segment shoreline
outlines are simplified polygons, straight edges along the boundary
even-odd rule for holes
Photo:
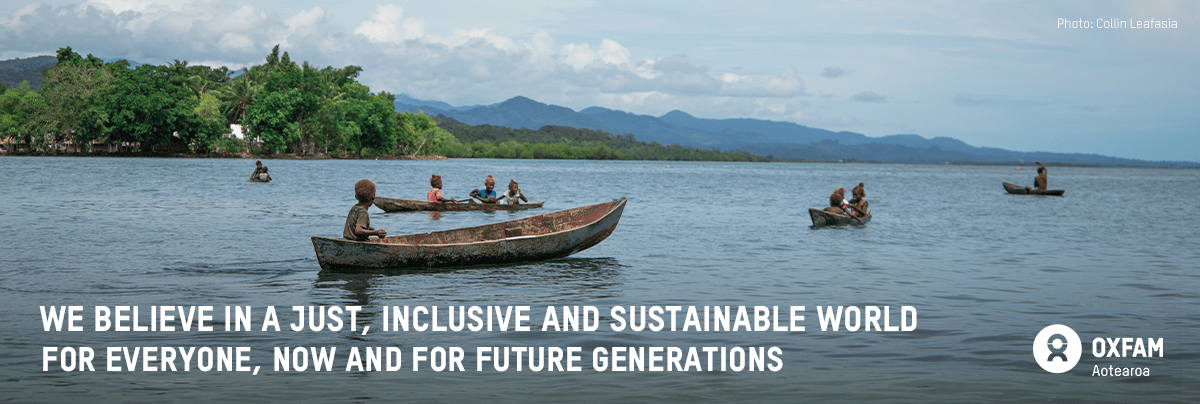
[[[13,151],[0,153],[0,157],[10,156],[19,157],[83,157],[114,158],[166,158],[199,159],[219,158],[224,159],[263,159],[286,160],[392,160],[425,161],[463,159],[491,159],[484,157],[457,157],[453,158],[439,155],[385,155],[363,156],[316,154],[302,155],[291,153],[269,154],[256,154],[247,152],[235,153],[194,154],[190,153],[150,153],[128,152],[98,153],[70,152],[55,153]],[[979,166],[1030,166],[1033,164],[1021,162],[894,162],[859,160],[844,161],[798,160],[777,159],[763,163],[807,163],[830,164],[879,164],[924,165]],[[1161,165],[1114,165],[1055,163],[1044,163],[1049,167],[1139,168],[1190,169],[1200,169],[1200,162],[1189,165],[1165,164]],[[622,161],[707,162],[711,160],[593,160],[597,161]],[[569,160],[586,161],[592,159],[539,159],[543,160]],[[496,159],[500,160],[523,160],[521,159]]]
[[[37,152],[0,152],[0,156],[35,157],[77,157],[142,158],[178,158],[187,159],[191,158],[206,159],[212,158],[235,159],[311,160],[449,160],[448,157],[437,155],[385,155],[363,156],[318,154],[301,155],[293,153],[265,154],[256,154],[247,152],[237,153],[218,153],[204,154],[182,153],[152,153],[130,152],[96,153],[72,152],[55,153]]]

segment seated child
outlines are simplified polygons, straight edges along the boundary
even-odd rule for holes
[[[508,204],[512,205],[516,205],[522,202],[528,202],[527,198],[523,194],[519,188],[517,183],[514,179],[510,179],[509,190],[501,196],[503,198],[507,198]]]
[[[427,199],[429,202],[458,203],[458,201],[452,198],[448,199],[444,197],[441,191],[442,185],[441,176],[434,174],[430,180],[431,188],[427,193]]]
[[[864,217],[869,211],[869,203],[864,199],[865,197],[864,183],[861,182],[851,190],[853,197],[849,202],[850,207],[853,211],[856,217]]]
[[[254,181],[258,180],[260,174],[262,173],[263,167],[261,160],[257,160],[255,164],[256,164],[256,168],[254,172],[249,178],[249,180]]]
[[[848,215],[852,215],[852,208],[850,208],[849,203],[844,197],[845,195],[845,189],[840,187],[830,196],[830,207],[823,209],[827,212]]]
[[[494,177],[489,173],[484,181],[485,185],[485,189],[482,193],[477,189],[472,191],[471,196],[486,204],[495,204],[501,199],[499,194],[494,190],[495,182]]]
[[[381,229],[378,230],[370,227],[370,220],[367,210],[371,205],[375,198],[375,184],[371,181],[367,179],[361,179],[355,185],[355,198],[359,203],[353,206],[348,213],[343,233],[343,237],[348,240],[361,241],[368,241],[369,236],[376,236],[381,239],[386,237],[387,232]]]

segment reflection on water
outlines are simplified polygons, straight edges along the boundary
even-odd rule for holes
[[[378,270],[362,273],[351,274],[320,270],[313,288],[322,289],[336,288],[348,292],[344,297],[359,306],[371,306],[378,298],[391,299],[401,295],[406,299],[418,299],[437,302],[447,298],[457,301],[447,290],[470,290],[476,296],[490,296],[492,300],[502,303],[538,297],[538,302],[582,301],[609,298],[619,293],[622,266],[616,258],[565,258],[540,262],[455,268],[431,268]],[[540,295],[531,291],[547,291]]]
[[[371,295],[372,279],[381,275],[366,273],[340,273],[328,271],[320,271],[312,287],[319,289],[325,289],[334,288],[343,290],[347,292],[346,297],[348,302],[358,306],[368,306],[372,304],[371,299]]]
[[[178,263],[174,265],[163,267],[164,271],[198,274],[245,274],[254,273],[258,274],[269,273],[289,274],[297,271],[298,264],[303,262],[312,261],[309,259],[293,259],[289,260],[261,261],[231,262],[219,263],[197,262]]]

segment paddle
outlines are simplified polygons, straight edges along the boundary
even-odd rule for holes
[[[854,216],[847,211],[846,208],[840,207],[839,208],[843,210],[843,215],[847,216],[858,221],[860,225],[861,225],[865,224],[860,219]]]
[[[477,200],[481,203],[487,203],[480,196],[476,194],[477,195],[470,195],[466,200],[473,204]]]
[[[846,215],[858,221],[860,225],[865,225],[862,221],[862,220],[857,217],[856,217],[852,215],[848,214]]]

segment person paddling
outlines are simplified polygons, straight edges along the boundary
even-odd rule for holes
[[[1034,162],[1039,166],[1038,171],[1038,175],[1034,181],[1034,187],[1026,187],[1026,193],[1030,192],[1034,189],[1041,190],[1043,191],[1048,190],[1048,170],[1043,164],[1039,162]]]
[[[348,240],[361,241],[368,241],[370,236],[376,236],[381,239],[386,237],[387,232],[381,229],[375,229],[370,226],[370,219],[367,210],[372,204],[375,198],[375,184],[368,179],[362,179],[357,182],[354,187],[356,200],[360,203],[353,206],[348,213],[343,233],[343,237]]]
[[[253,181],[258,179],[259,175],[262,171],[263,165],[260,159],[255,162],[256,167],[255,171],[252,174],[249,179]]]
[[[1039,190],[1048,190],[1048,170],[1046,166],[1039,162],[1034,162],[1039,165],[1038,171],[1038,175],[1035,179],[1035,187]]]
[[[431,188],[427,193],[427,201],[432,202],[453,203],[457,204],[459,202],[452,198],[445,198],[441,191],[442,185],[442,181],[439,175],[433,174],[430,180]]]
[[[483,203],[488,204],[497,204],[502,197],[495,191],[495,179],[489,172],[484,182],[485,188],[482,192],[478,189],[476,189],[471,192],[471,196]]]

